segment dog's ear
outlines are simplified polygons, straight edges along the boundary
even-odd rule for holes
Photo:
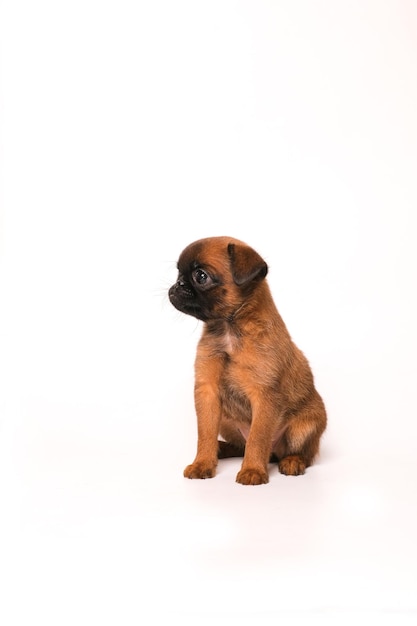
[[[236,285],[241,286],[255,280],[261,280],[267,275],[268,267],[266,263],[258,253],[248,246],[239,244],[229,243],[227,249],[228,255],[230,259],[233,279]]]

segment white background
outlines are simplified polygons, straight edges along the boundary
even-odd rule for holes
[[[157,2],[74,0],[70,2],[8,0],[2,5],[2,154],[0,424],[0,622],[5,626],[40,623],[46,626],[159,624],[169,619],[184,624],[350,623],[376,618],[380,624],[417,623],[416,299],[417,107],[417,9],[414,0]],[[234,483],[240,460],[223,461],[213,481],[186,481],[181,474],[195,453],[196,429],[193,401],[193,359],[201,325],[173,310],[165,292],[176,276],[175,262],[183,247],[199,237],[226,234],[245,240],[262,254],[270,266],[269,281],[278,307],[296,343],[308,356],[330,417],[319,460],[302,478],[283,477],[272,465],[269,485],[254,488]]]

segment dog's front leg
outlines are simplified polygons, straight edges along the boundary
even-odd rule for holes
[[[252,405],[252,421],[246,444],[244,458],[241,469],[238,473],[236,479],[237,482],[245,485],[256,485],[268,483],[269,479],[268,472],[268,464],[271,452],[273,428],[274,422],[271,418],[271,409],[260,402],[254,402]]]
[[[222,359],[214,357],[206,358],[197,354],[195,369],[195,404],[198,426],[198,438],[197,453],[193,463],[185,468],[184,477],[204,479],[214,477],[218,460],[218,437],[221,411],[219,393],[219,382],[223,364]]]

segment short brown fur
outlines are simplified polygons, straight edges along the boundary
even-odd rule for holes
[[[280,472],[287,475],[302,475],[318,454],[320,438],[326,426],[326,412],[322,399],[316,390],[308,361],[292,340],[274,303],[265,277],[268,270],[266,263],[254,250],[239,240],[227,237],[213,237],[194,242],[183,251],[178,262],[179,278],[169,291],[170,301],[179,310],[196,317],[204,322],[203,332],[198,345],[195,363],[195,405],[198,422],[198,437],[197,454],[192,464],[186,467],[184,475],[189,478],[212,478],[215,474],[218,458],[243,455],[243,462],[236,479],[241,484],[256,485],[268,482],[268,462],[277,459]]]

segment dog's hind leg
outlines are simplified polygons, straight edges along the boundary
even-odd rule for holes
[[[243,458],[245,451],[246,440],[242,432],[235,424],[232,420],[226,419],[222,419],[220,425],[220,435],[224,441],[218,440],[218,458],[221,459],[236,457]]]
[[[283,437],[273,449],[273,454],[278,460],[278,468],[281,473],[287,475],[299,475],[304,474],[306,468],[311,465],[319,450],[319,446],[320,438],[326,426],[326,415],[323,403],[318,393],[314,398],[312,402],[291,417]]]
[[[219,440],[218,443],[218,459],[222,459],[236,457],[243,457],[245,449],[246,448],[237,446],[231,443],[225,441]]]

